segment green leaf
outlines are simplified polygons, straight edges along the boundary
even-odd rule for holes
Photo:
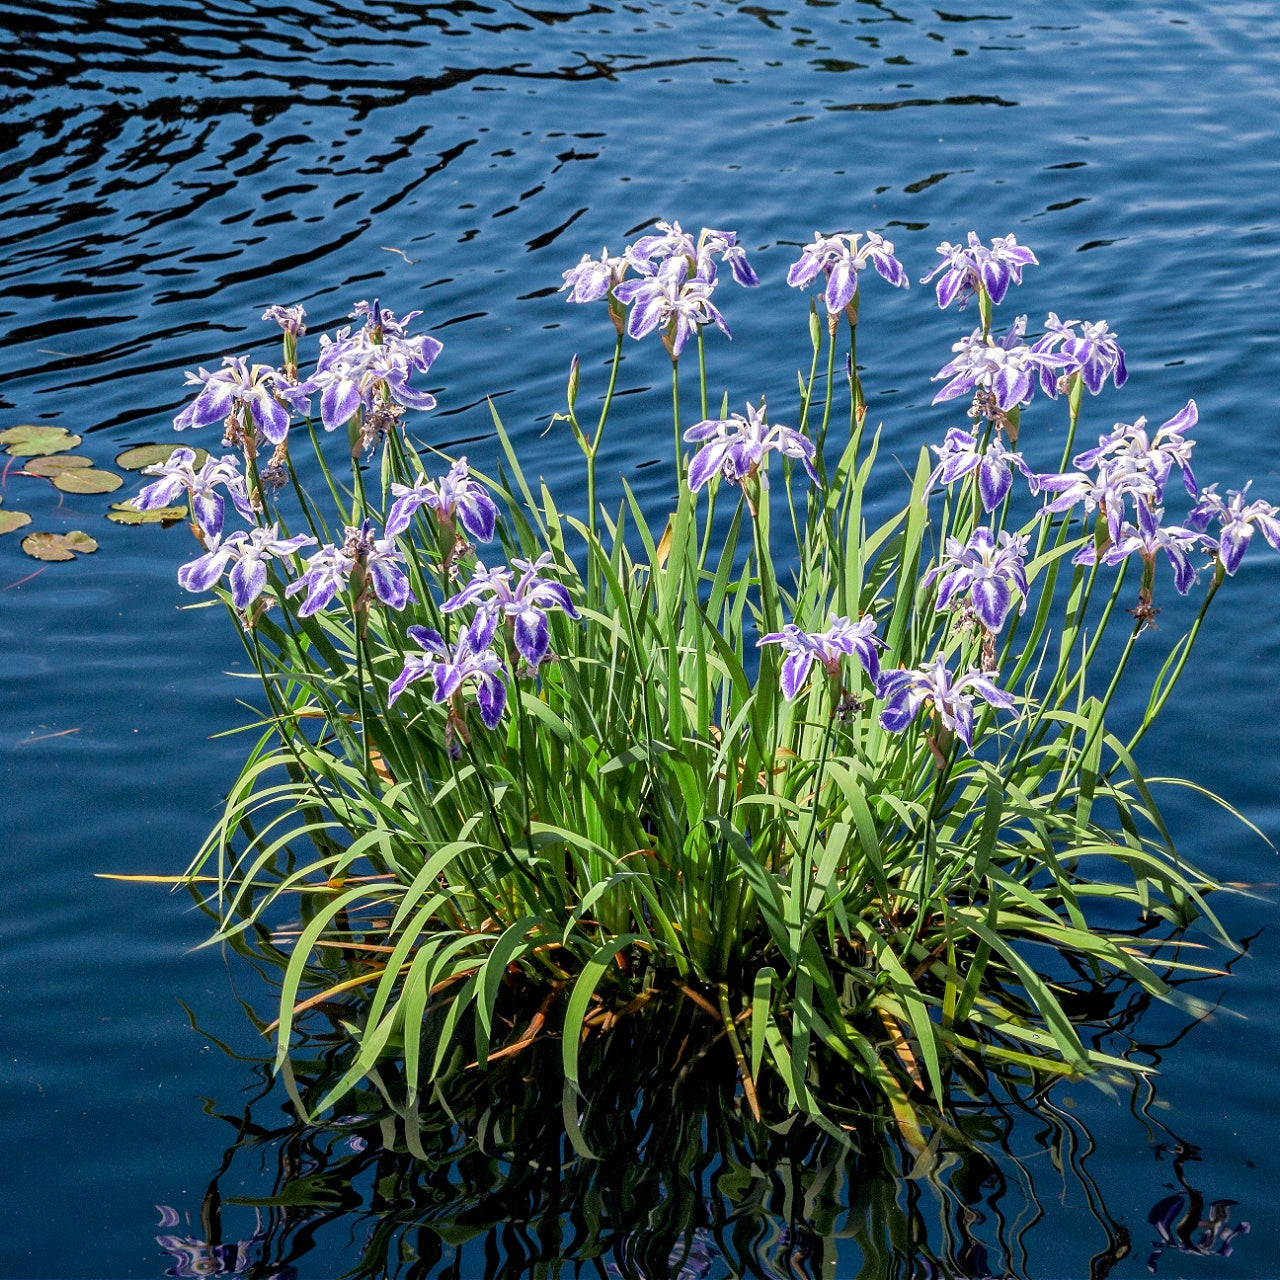
[[[0,444],[6,445],[8,454],[17,457],[28,457],[59,454],[74,448],[81,443],[81,437],[67,432],[64,428],[30,425],[19,425],[0,432]]]
[[[112,504],[107,514],[107,519],[113,522],[126,525],[160,524],[166,526],[186,519],[188,512],[186,506],[169,506],[142,511],[138,510],[131,500],[123,503]]]
[[[121,477],[113,473],[91,468],[77,468],[60,471],[52,477],[53,485],[64,492],[83,494],[107,493],[118,489],[123,482]]]
[[[65,534],[59,534],[39,532],[31,534],[24,538],[21,545],[24,552],[36,559],[47,561],[66,561],[74,559],[77,555],[88,554],[98,550],[98,543],[90,536],[80,531],[72,531]]]
[[[30,475],[51,478],[69,470],[91,469],[93,465],[92,459],[72,454],[56,454],[34,458],[24,464],[23,471]]]
[[[183,447],[176,444],[158,444],[135,445],[116,456],[115,464],[125,470],[139,470],[147,466],[165,463],[176,448]],[[209,454],[206,450],[197,447],[192,465],[196,468],[200,468],[208,458]]]
[[[32,517],[23,511],[11,510],[0,511],[0,535],[12,532],[30,523]]]
[[[565,1014],[563,1036],[563,1064],[567,1082],[577,1088],[579,1083],[578,1076],[579,1049],[583,1030],[582,1023],[592,996],[603,975],[619,953],[634,943],[645,940],[641,935],[628,933],[611,939],[601,946],[583,968],[574,985]]]

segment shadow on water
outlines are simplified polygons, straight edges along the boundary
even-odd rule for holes
[[[1075,1274],[1101,1280],[1115,1269],[1173,1273],[1182,1258],[1226,1258],[1249,1222],[1233,1221],[1234,1202],[1209,1196],[1199,1148],[1152,1115],[1160,1106],[1151,1078],[1114,1076],[1108,1085],[1128,1101],[1130,1138],[1158,1162],[1165,1195],[1150,1207],[1144,1232],[1109,1210],[1093,1166],[1099,1147],[1071,1099],[1020,1074],[974,1078],[955,1090],[952,1115],[934,1124],[924,1148],[912,1143],[852,1080],[843,1101],[866,1117],[843,1141],[795,1119],[772,1124],[755,1121],[741,1101],[729,1046],[691,1003],[622,1018],[584,1045],[583,1096],[564,1086],[557,1037],[538,1038],[479,1072],[458,1057],[433,1096],[406,1104],[397,1062],[383,1063],[344,1104],[350,1110],[318,1123],[302,1120],[349,1067],[343,1023],[362,1016],[355,1002],[317,1004],[278,1076],[268,1056],[244,1058],[245,1102],[207,1102],[206,1113],[224,1123],[227,1144],[199,1204],[161,1205],[156,1241],[169,1256],[167,1276],[291,1280],[309,1273],[408,1280],[589,1275],[621,1280],[813,1280],[835,1276],[883,1280],[975,1280],[1042,1275],[1046,1242],[1071,1213]],[[1139,994],[1123,1006],[1099,991],[1098,1004],[1114,1021],[1131,1057],[1155,1061],[1189,1028],[1181,1026],[1166,1044],[1141,1044],[1135,1033],[1147,999]],[[269,985],[283,957],[264,937],[237,947]],[[315,972],[315,990],[332,983],[332,972]]]

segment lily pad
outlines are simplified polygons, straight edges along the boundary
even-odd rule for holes
[[[82,438],[67,432],[64,428],[33,425],[19,425],[0,432],[0,444],[7,445],[7,451],[11,456],[22,457],[44,456],[62,453],[79,445]]]
[[[35,457],[24,464],[23,470],[31,475],[51,478],[65,471],[92,468],[93,464],[90,458],[72,454],[55,454],[45,456]]]
[[[157,524],[165,526],[185,520],[188,514],[187,506],[168,506],[141,511],[131,501],[122,503],[112,504],[106,518],[118,524],[132,525]]]
[[[7,534],[27,525],[31,522],[31,516],[25,512],[14,510],[0,511],[0,535]]]
[[[175,449],[182,446],[176,443],[140,445],[126,450],[115,458],[116,465],[125,470],[139,470],[147,466],[166,463]],[[197,469],[202,466],[209,456],[207,451],[196,447],[194,465]]]
[[[41,533],[31,534],[24,538],[21,544],[23,551],[34,558],[46,561],[65,561],[74,559],[77,554],[89,554],[99,549],[96,540],[81,531],[71,531],[65,534]]]
[[[62,491],[81,494],[110,493],[122,486],[123,481],[121,477],[113,473],[90,468],[63,470],[51,478],[53,484]]]

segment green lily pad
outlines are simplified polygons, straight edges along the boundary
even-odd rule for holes
[[[86,457],[72,454],[57,454],[35,457],[24,464],[23,469],[28,474],[47,478],[51,478],[65,471],[93,468],[92,460]]]
[[[125,470],[139,470],[147,466],[166,463],[175,449],[182,446],[176,443],[140,445],[126,450],[115,458],[115,464]],[[202,466],[209,456],[207,451],[196,447],[193,465],[198,468]]]
[[[65,534],[33,533],[24,538],[21,544],[23,551],[34,558],[46,561],[65,561],[74,559],[77,554],[89,554],[99,549],[96,540],[81,531],[72,531]]]
[[[74,448],[81,443],[81,437],[68,432],[63,428],[32,425],[19,425],[0,432],[0,444],[7,445],[7,451],[11,456],[28,457],[58,454]]]
[[[187,506],[168,506],[142,511],[138,510],[130,500],[129,502],[113,504],[107,514],[107,519],[120,524],[131,525],[158,524],[165,526],[185,520],[188,514]]]
[[[52,477],[53,484],[62,491],[81,494],[91,494],[112,492],[122,486],[123,481],[121,477],[113,473],[90,468],[65,470]]]
[[[0,535],[12,532],[30,523],[32,518],[25,512],[14,510],[0,511]]]

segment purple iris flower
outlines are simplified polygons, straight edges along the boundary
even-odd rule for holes
[[[194,401],[174,418],[174,429],[179,430],[201,427],[223,421],[239,406],[247,407],[251,420],[262,436],[273,444],[279,444],[286,438],[290,413],[273,395],[272,388],[280,383],[282,396],[286,390],[285,379],[276,369],[260,364],[248,365],[243,357],[224,357],[222,369],[212,373],[201,367],[197,373],[186,375],[186,385],[199,385],[203,388]]]
[[[303,574],[286,588],[285,595],[291,597],[306,590],[306,597],[297,612],[299,617],[308,617],[326,607],[347,585],[353,574],[360,570],[357,580],[362,586],[356,609],[366,603],[366,589],[370,586],[379,600],[388,607],[399,610],[414,598],[408,579],[400,567],[404,559],[391,537],[374,538],[372,522],[366,519],[359,527],[347,527],[343,545],[325,544],[307,562]]]
[[[1043,474],[1036,476],[1039,490],[1059,495],[1043,507],[1044,514],[1064,512],[1083,502],[1086,516],[1096,510],[1102,512],[1107,524],[1109,537],[1113,542],[1119,539],[1127,510],[1127,500],[1133,501],[1138,522],[1146,522],[1160,499],[1155,480],[1149,470],[1135,465],[1130,458],[1121,457],[1113,459],[1104,458],[1098,461],[1096,475],[1080,471],[1057,474]]]
[[[1020,453],[1007,449],[997,435],[990,441],[985,449],[980,451],[975,435],[958,428],[947,431],[943,445],[930,447],[938,455],[939,463],[927,481],[926,494],[937,484],[949,485],[976,470],[978,474],[978,489],[985,510],[990,513],[1007,497],[1012,485],[1012,473],[1014,466],[1028,479],[1033,493],[1038,491],[1038,479],[1027,467]]]
[[[869,615],[852,624],[848,618],[831,614],[829,627],[825,632],[807,633],[795,624],[786,624],[781,632],[768,634],[757,641],[757,647],[778,643],[786,655],[781,666],[780,682],[783,695],[789,700],[795,699],[814,661],[818,662],[834,680],[839,680],[841,657],[855,656],[874,684],[880,678],[879,649],[886,646],[875,634],[876,620]]]
[[[464,456],[456,461],[445,476],[437,480],[421,476],[410,486],[394,484],[390,488],[396,499],[387,518],[385,532],[388,537],[399,535],[407,530],[414,514],[424,505],[433,511],[442,526],[452,528],[456,518],[470,537],[485,543],[493,539],[498,510],[485,487],[469,476],[467,461]]]
[[[988,676],[974,670],[953,681],[944,657],[939,656],[920,669],[897,669],[882,675],[877,693],[887,704],[880,717],[880,725],[890,732],[902,732],[909,726],[926,703],[930,703],[944,726],[959,737],[967,749],[971,750],[974,713],[974,695],[980,696],[991,706],[1007,710],[1015,706],[1012,696],[996,686]]]
[[[425,651],[423,655],[407,654],[404,668],[388,688],[388,705],[393,704],[408,685],[430,673],[435,685],[433,700],[438,703],[447,703],[460,693],[464,684],[474,681],[477,687],[477,702],[483,723],[491,730],[498,725],[506,705],[507,691],[502,678],[503,666],[500,658],[489,647],[496,625],[496,616],[481,611],[461,634],[452,652],[438,631],[420,626],[410,626],[406,634]]]
[[[326,607],[340,591],[344,589],[355,564],[354,558],[336,544],[326,544],[307,560],[303,574],[286,588],[286,596],[291,597],[305,590],[308,594],[297,612],[299,617],[308,617]]]
[[[1017,244],[1013,234],[993,238],[990,249],[984,247],[976,233],[969,231],[967,247],[956,246],[944,241],[937,250],[944,260],[920,281],[926,283],[942,272],[935,290],[939,307],[944,309],[958,298],[961,310],[979,288],[985,289],[992,302],[998,304],[1002,301],[1011,283],[1021,284],[1023,267],[1039,264],[1031,250]]]
[[[282,331],[296,338],[306,333],[305,316],[305,309],[300,305],[289,307],[278,305],[272,305],[265,310],[261,318],[264,321],[273,321],[279,325]]]
[[[568,301],[576,303],[594,302],[607,297],[611,289],[622,282],[629,261],[627,257],[610,257],[607,248],[603,248],[600,259],[596,260],[585,254],[578,265],[561,273],[564,281],[561,290],[570,289]]]
[[[689,277],[689,260],[683,256],[673,256],[664,260],[653,275],[625,280],[614,288],[614,298],[632,308],[627,321],[627,333],[636,340],[661,327],[673,359],[678,359],[688,338],[702,326],[712,321],[727,337],[732,335],[723,317],[710,300],[715,282],[699,276]]]
[[[1059,379],[1079,373],[1091,394],[1099,394],[1108,377],[1112,378],[1115,388],[1121,388],[1127,379],[1124,352],[1105,321],[1091,323],[1074,320],[1060,321],[1055,313],[1050,312],[1046,322],[1046,333],[1032,346],[1035,352],[1057,351],[1067,359],[1056,371],[1042,367],[1040,378],[1043,392],[1051,398],[1056,398]],[[1076,334],[1075,327],[1080,325],[1080,334]]]
[[[870,263],[883,278],[896,287],[909,287],[909,280],[901,264],[894,256],[894,245],[875,232],[867,231],[865,244],[860,248],[858,234],[844,233],[824,237],[816,232],[814,240],[803,249],[800,259],[790,267],[787,277],[788,285],[801,288],[808,286],[821,272],[825,272],[826,282],[824,297],[829,315],[836,315],[852,302],[858,287],[858,272]]]
[[[673,257],[683,257],[696,265],[698,258],[698,247],[691,235],[683,231],[679,222],[668,222],[660,220],[656,222],[657,234],[644,236],[627,247],[624,255],[629,264],[645,276],[653,276],[661,263]]]
[[[1180,470],[1187,493],[1194,498],[1198,491],[1189,456],[1196,441],[1185,439],[1184,433],[1196,425],[1199,416],[1196,402],[1192,399],[1173,417],[1162,424],[1153,437],[1147,437],[1145,417],[1139,417],[1134,424],[1117,423],[1111,433],[1100,437],[1097,446],[1076,456],[1073,460],[1075,466],[1087,471],[1104,459],[1114,462],[1122,460],[1135,470],[1150,475],[1154,483],[1157,500],[1163,500],[1165,484],[1174,465]]]
[[[1164,511],[1155,508],[1136,526],[1126,523],[1117,538],[1101,554],[1102,563],[1114,567],[1133,554],[1138,554],[1148,567],[1153,566],[1157,552],[1163,552],[1173,568],[1175,588],[1180,595],[1186,595],[1197,580],[1197,572],[1189,557],[1195,551],[1215,552],[1218,547],[1217,542],[1196,529],[1180,526],[1163,526],[1160,522]],[[1089,540],[1073,558],[1073,564],[1093,564],[1098,557],[1094,542]]]
[[[511,564],[522,573],[513,586],[513,570],[505,567],[489,570],[478,562],[471,580],[441,607],[442,613],[451,613],[468,605],[476,605],[481,612],[504,618],[512,629],[515,646],[530,666],[536,668],[547,656],[550,643],[548,610],[559,609],[575,620],[580,617],[566,588],[560,583],[541,575],[541,571],[554,564],[554,556],[546,551],[534,562],[513,557]]]
[[[436,407],[435,397],[410,385],[412,374],[427,372],[444,345],[436,339],[425,335],[406,337],[406,326],[421,313],[412,311],[402,318],[375,303],[359,303],[352,315],[365,317],[366,325],[352,334],[349,326],[339,330],[332,339],[325,335],[321,339],[321,352],[312,376],[296,386],[283,388],[281,392],[298,411],[309,414],[311,396],[320,393],[320,415],[325,430],[331,431],[345,425],[362,407],[372,414],[384,407],[388,395],[396,404],[423,411]]]
[[[361,300],[355,303],[349,315],[351,319],[365,319],[365,332],[369,338],[374,343],[406,338],[408,328],[411,322],[424,313],[420,310],[407,312],[404,316],[398,317],[388,309],[382,307],[376,297],[372,302]]]
[[[964,545],[954,538],[947,538],[946,554],[941,564],[927,572],[921,584],[926,587],[938,579],[937,610],[947,609],[961,596],[968,592],[974,612],[985,628],[992,634],[1000,631],[1012,607],[1012,593],[1015,589],[1021,598],[1019,613],[1025,613],[1028,591],[1025,568],[1027,537],[1000,531],[997,542],[985,526],[979,526]]]
[[[237,510],[246,520],[254,521],[255,514],[249,502],[244,480],[235,455],[226,455],[219,459],[208,457],[198,471],[194,465],[197,452],[183,446],[172,451],[166,462],[145,467],[143,474],[160,477],[155,482],[144,487],[134,500],[134,506],[141,512],[171,505],[184,493],[190,496],[195,521],[207,537],[218,538],[223,526],[225,503],[215,486],[224,485]]]
[[[711,259],[716,256],[729,265],[733,280],[742,287],[754,287],[759,285],[759,278],[751,266],[735,232],[703,228],[697,250],[698,274],[712,280],[715,275],[715,264]]]
[[[624,260],[644,276],[654,276],[663,263],[673,258],[684,258],[694,271],[695,278],[714,284],[717,275],[716,256],[729,265],[735,282],[744,287],[754,287],[760,283],[750,264],[735,232],[703,228],[697,242],[675,222],[657,221],[658,234],[644,236],[625,249]]]
[[[719,470],[729,482],[742,484],[757,473],[766,454],[772,451],[801,460],[812,480],[817,484],[818,478],[811,464],[816,452],[814,444],[797,430],[767,423],[764,401],[757,408],[748,403],[746,417],[735,413],[727,419],[705,420],[692,426],[684,434],[685,441],[704,444],[690,462],[687,479],[690,491],[697,492]]]
[[[1007,412],[1018,405],[1028,403],[1033,395],[1036,375],[1048,370],[1052,373],[1065,363],[1067,357],[1055,352],[1039,352],[1024,342],[1026,315],[1018,317],[1008,333],[998,341],[987,339],[979,329],[952,346],[956,356],[935,375],[933,380],[951,379],[933,399],[934,405],[983,388],[990,394],[1000,411]]]
[[[1251,481],[1240,491],[1229,491],[1225,500],[1216,493],[1216,485],[1208,486],[1200,492],[1198,501],[1187,518],[1188,527],[1202,533],[1212,518],[1219,523],[1218,551],[1225,573],[1234,575],[1248,546],[1255,527],[1261,531],[1266,541],[1280,552],[1280,509],[1260,499],[1246,502]]]
[[[215,538],[207,554],[179,568],[177,581],[189,592],[202,592],[211,589],[231,563],[230,582],[233,603],[238,610],[244,610],[260,596],[267,583],[267,560],[293,555],[302,547],[316,544],[310,535],[300,535],[281,540],[277,524],[245,531],[235,531],[223,542]]]

